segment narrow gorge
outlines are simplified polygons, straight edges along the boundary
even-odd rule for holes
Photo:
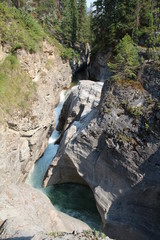
[[[5,240],[92,240],[160,240],[160,234],[160,19],[160,5],[158,1],[122,1],[46,0],[35,1],[31,0],[1,0],[0,5],[0,239]]]

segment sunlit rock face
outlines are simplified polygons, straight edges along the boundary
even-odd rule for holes
[[[3,223],[3,225],[0,230],[0,239],[8,239],[33,237],[34,235],[45,234],[52,232],[62,232],[71,233],[74,231],[79,232],[90,229],[88,225],[77,219],[71,217],[63,213],[57,211],[53,206],[47,197],[41,192],[25,184],[17,186],[13,184],[0,189],[0,197],[1,201],[0,208],[0,218]]]
[[[58,102],[61,90],[70,86],[71,78],[71,69],[68,62],[63,63],[55,48],[46,42],[43,42],[43,47],[42,51],[30,54],[23,50],[18,50],[17,55],[18,60],[22,69],[26,71],[35,84],[36,92],[34,100],[31,104],[29,111],[25,112],[17,111],[13,112],[12,116],[9,115],[0,127],[0,180],[1,184],[10,182],[15,183],[23,182],[36,160],[42,155],[47,145],[49,131],[55,126],[54,109]],[[7,47],[3,47],[0,51],[2,57],[7,55]]]
[[[159,204],[160,196],[160,190],[159,185],[160,177],[159,170],[160,148],[160,133],[159,106],[158,97],[153,94],[159,80],[143,85],[138,82],[115,82],[111,79],[105,82],[102,92],[100,103],[97,108],[92,108],[88,113],[83,115],[83,108],[79,108],[78,113],[74,110],[77,105],[81,106],[81,96],[80,90],[75,100],[73,91],[64,105],[62,120],[65,129],[58,152],[49,169],[43,184],[48,185],[69,182],[82,182],[89,185],[93,192],[97,203],[97,207],[103,220],[105,231],[109,237],[126,240],[131,239],[160,239],[160,208]],[[149,92],[146,86],[150,85]],[[85,98],[88,99],[89,91]],[[144,72],[143,77],[147,79]],[[82,105],[87,106],[87,103]]]

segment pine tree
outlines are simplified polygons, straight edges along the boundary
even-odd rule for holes
[[[79,0],[78,3],[78,41],[83,42],[87,42],[88,38],[89,30],[89,16],[87,16],[86,5],[86,0]]]
[[[42,22],[44,27],[49,28],[50,28],[53,26],[55,27],[56,24],[58,24],[57,17],[57,5],[56,0],[38,0],[37,3],[38,7],[37,5],[36,13],[37,11],[37,16],[41,22]]]
[[[72,38],[71,42],[72,40],[72,44],[73,46],[76,41],[77,41],[78,29],[78,13],[77,6],[77,2],[76,0],[72,0],[71,3],[71,13],[72,23],[71,27],[72,29]]]
[[[136,47],[135,46],[133,41],[129,35],[128,34],[123,37],[123,38],[117,46],[116,49],[116,53],[117,53],[114,59],[114,62],[116,63],[109,63],[108,65],[115,74],[113,78],[117,80],[123,80],[132,79],[136,78],[136,72],[139,66],[138,56],[138,52]]]
[[[66,44],[69,45],[72,43],[72,45],[76,42],[77,38],[78,26],[78,19],[77,4],[76,0],[63,0],[62,3],[62,26],[61,24],[64,39]]]
[[[92,28],[95,34],[95,44],[98,44],[101,48],[101,46],[105,47],[110,46],[116,46],[117,42],[121,39],[128,33],[134,40],[137,44],[140,40],[145,44],[146,39],[152,36],[155,25],[159,25],[160,23],[156,23],[160,19],[159,17],[155,17],[157,13],[159,4],[160,4],[158,0],[132,0],[128,1],[124,0],[98,0],[94,2],[93,22]],[[155,11],[155,16],[154,14]]]

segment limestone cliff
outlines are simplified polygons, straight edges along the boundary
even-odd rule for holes
[[[34,163],[43,153],[47,144],[49,130],[54,128],[54,118],[53,111],[59,100],[59,97],[61,90],[70,86],[71,78],[71,69],[68,62],[63,63],[55,48],[46,42],[43,42],[43,49],[35,53],[31,54],[23,50],[17,50],[17,57],[22,69],[27,72],[36,86],[36,95],[34,100],[31,104],[29,111],[23,113],[19,111],[12,112],[12,116],[8,115],[5,122],[0,127],[0,169],[0,180],[1,184],[10,183],[8,182],[16,183],[24,181]],[[7,55],[6,47],[1,50],[1,60]]]
[[[150,64],[145,67],[143,76],[142,77],[143,83],[135,82],[115,82],[110,79],[105,82],[102,92],[101,99],[99,106],[91,110],[90,113],[83,114],[83,108],[76,113],[74,103],[76,106],[78,101],[81,107],[81,96],[80,90],[76,100],[69,100],[73,96],[70,96],[65,105],[61,119],[65,120],[65,131],[57,154],[48,171],[44,184],[47,185],[70,182],[80,182],[89,185],[93,192],[97,203],[97,207],[101,215],[107,235],[118,240],[152,240],[150,239],[158,240],[160,237],[160,208],[159,204],[160,198],[160,174],[159,170],[160,150],[160,93],[159,88],[160,84],[159,71],[156,66]],[[152,77],[152,82],[148,78],[148,71]],[[87,101],[82,106],[87,106]],[[86,99],[90,96],[86,94]]]
[[[57,212],[47,197],[42,193],[23,183],[35,161],[43,154],[48,141],[48,137],[55,125],[54,114],[54,109],[58,102],[61,90],[70,86],[71,78],[71,69],[68,62],[64,63],[58,54],[57,49],[46,42],[43,42],[43,46],[41,50],[36,53],[31,54],[23,50],[18,50],[17,55],[18,61],[22,70],[28,74],[36,86],[36,92],[33,101],[30,101],[30,108],[24,111],[13,109],[10,114],[6,114],[0,126],[0,239],[7,239],[28,237],[32,238],[35,234],[52,232],[54,231],[67,232],[87,230],[89,229],[88,225],[80,221],[70,217],[62,213]],[[8,46],[1,46],[0,51],[0,59],[2,62],[9,53]]]

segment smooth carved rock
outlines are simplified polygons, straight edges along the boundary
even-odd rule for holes
[[[69,96],[65,102],[59,119],[59,123],[57,127],[58,132],[59,131],[63,131],[67,129],[70,125],[72,122],[77,121],[86,116],[90,111],[98,106],[100,99],[101,92],[103,84],[104,83],[99,82],[95,82],[87,80],[82,80],[81,82],[80,80],[78,86],[73,87],[71,92]]]
[[[72,233],[73,231],[80,232],[84,230],[90,230],[89,226],[81,221],[73,218],[63,213],[57,212],[49,200],[43,193],[38,190],[34,189],[29,186],[25,184],[18,186],[11,184],[11,185],[0,188],[0,197],[1,201],[0,208],[0,220],[4,222],[0,229],[0,239],[4,239],[32,237],[40,233],[61,232]]]
[[[159,162],[160,158],[160,126],[157,120],[157,109],[154,101],[149,93],[147,93],[139,83],[120,84],[111,80],[105,83],[102,92],[101,100],[98,108],[90,110],[92,111],[81,118],[82,112],[79,117],[79,112],[73,110],[77,105],[81,106],[81,95],[77,95],[77,100],[72,92],[64,106],[62,119],[66,130],[60,143],[59,149],[55,158],[51,164],[43,184],[48,185],[71,182],[78,182],[88,184],[93,191],[104,226],[105,231],[109,237],[121,240],[126,240],[130,239],[135,240],[148,240],[152,239],[157,240],[160,238],[160,188],[159,184],[160,180]]]
[[[64,146],[67,146],[77,133],[88,124],[88,120],[90,121],[96,111],[96,107],[98,106],[100,99],[101,90],[104,83],[81,80],[83,81],[80,81],[78,86],[72,88],[72,91],[66,101],[62,110],[60,118],[60,123],[57,127],[58,131],[62,131],[62,136],[64,131],[65,130],[69,128],[69,129],[70,130],[65,132],[65,136],[62,140],[63,144],[60,145],[58,153],[64,153],[65,149]],[[66,157],[66,161],[68,164],[68,170],[64,172],[63,171],[63,175],[59,180],[58,178],[58,182],[55,181],[54,183],[62,183],[65,178],[64,175],[69,179],[69,182],[74,182],[85,183],[83,179],[75,172],[75,168],[73,163],[69,161],[68,160],[67,155]],[[44,186],[46,186],[49,178],[49,175],[52,174],[52,165],[49,170],[46,178],[44,182]],[[54,160],[52,164],[56,166],[56,160]],[[93,110],[93,114],[91,116],[90,111]],[[61,173],[57,174],[61,175]]]

